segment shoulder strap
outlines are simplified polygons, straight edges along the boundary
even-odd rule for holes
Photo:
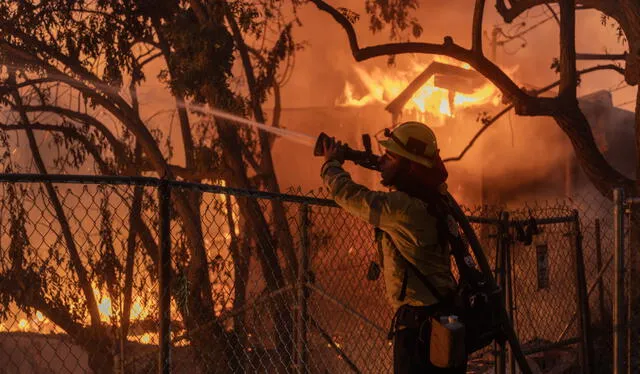
[[[397,253],[404,261],[408,267],[412,269],[415,274],[423,283],[429,290],[438,301],[443,301],[446,299],[429,280],[416,266],[403,256],[401,252],[396,248]],[[403,302],[406,296],[406,291],[408,280],[408,272],[406,268],[405,269],[401,289],[398,300]],[[381,253],[381,244],[382,236],[386,235],[388,240],[392,241],[391,237],[382,230],[378,228],[375,228],[375,237],[378,247],[378,249]]]
[[[447,300],[437,289],[427,276],[420,271],[416,266],[399,253],[402,257],[409,268],[412,269],[415,274],[420,280],[429,290],[436,299],[441,302]],[[406,268],[403,282],[401,294],[402,299],[400,301],[404,300],[408,278],[408,272]]]

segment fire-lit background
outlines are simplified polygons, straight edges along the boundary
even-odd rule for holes
[[[302,26],[295,29],[296,40],[305,41],[305,48],[298,52],[282,89],[282,127],[315,137],[322,131],[361,149],[361,134],[376,135],[404,120],[424,121],[435,130],[443,159],[456,157],[483,126],[482,120],[498,113],[506,106],[498,90],[466,64],[448,58],[419,55],[398,56],[391,62],[384,58],[355,63],[342,29],[311,6],[299,8]],[[461,160],[448,162],[450,192],[467,207],[487,205],[491,208],[469,211],[479,216],[514,209],[516,219],[526,220],[535,211],[545,218],[570,215],[572,208],[579,208],[584,221],[585,248],[596,248],[593,220],[602,218],[609,206],[601,200],[584,200],[577,197],[598,195],[581,172],[568,139],[550,117],[521,117],[509,112],[493,123]],[[345,357],[351,357],[366,372],[379,372],[389,364],[389,351],[380,329],[390,317],[380,283],[365,282],[364,275],[373,254],[369,227],[357,223],[334,208],[313,205],[311,228],[301,227],[299,204],[286,203],[286,216],[298,250],[300,232],[307,229],[314,247],[311,266],[317,287],[332,291],[337,302],[315,295],[309,301],[318,323],[328,330],[312,337],[317,371],[346,370]],[[239,262],[233,253],[232,244],[250,234],[233,193],[204,193],[200,205],[215,317],[224,317],[222,330],[229,333],[239,326],[237,292],[239,263],[245,265],[246,300],[264,302],[265,276],[256,259],[256,243],[245,244],[251,255]],[[126,318],[130,330],[114,350],[123,356],[125,343],[134,342],[129,355],[120,366],[143,371],[152,367],[158,336],[158,284],[151,259],[140,255],[134,262],[133,291],[128,316],[123,315],[124,268],[111,268],[118,280],[90,274],[92,292],[98,304],[99,318],[115,337]],[[57,185],[86,268],[106,269],[105,256],[113,254],[124,264],[129,230],[128,216],[134,187],[96,186],[80,184]],[[539,239],[552,254],[552,289],[540,291],[532,280],[535,258],[523,246],[517,256],[521,308],[530,314],[521,326],[528,343],[542,338],[549,341],[558,336],[574,309],[573,270],[571,228],[565,223],[550,227]],[[2,213],[0,244],[5,249],[15,244],[16,233],[11,223],[26,219],[30,244],[23,246],[34,263],[59,283],[48,288],[52,295],[62,296],[81,325],[91,324],[82,299],[67,285],[78,282],[70,272],[70,260],[59,254],[64,251],[58,225],[40,185],[23,183],[12,192],[4,185],[2,207],[22,205],[24,218]],[[550,13],[541,8],[524,15],[525,25],[504,25],[493,9],[486,9],[485,52],[521,86],[535,90],[559,78],[550,66],[558,53],[558,27]],[[633,90],[621,83],[617,73],[599,72],[583,77],[578,90],[581,107],[590,121],[598,147],[618,170],[632,178],[636,168],[632,104]],[[67,339],[63,330],[37,309],[22,310],[11,304],[8,317],[0,322],[0,332],[12,338],[1,341],[0,356],[12,362],[12,372],[28,371],[54,361],[54,371],[82,372],[90,370],[86,353]],[[312,149],[283,137],[276,139],[272,154],[281,189],[295,194],[327,197],[318,174],[323,159],[312,157]],[[146,67],[147,80],[138,88],[141,116],[149,128],[162,130],[168,138],[179,139],[181,130],[174,123],[174,100],[165,84],[156,79],[163,63],[152,63]],[[438,1],[422,4],[415,15],[424,21],[424,41],[440,42],[446,34],[462,45],[469,45],[471,13],[459,13],[456,7],[471,7],[474,1],[462,0],[454,8]],[[241,350],[248,362],[267,372],[282,365],[273,356],[277,326],[266,307],[257,307],[248,312]],[[602,26],[598,12],[579,12],[578,50],[618,53],[624,50],[614,28]],[[175,348],[190,346],[184,321],[177,317],[181,290],[177,287],[172,304]],[[153,228],[159,223],[156,189],[146,187],[142,219]],[[172,216],[174,262],[189,261],[180,220]],[[33,171],[31,154],[20,136],[11,138],[13,160],[27,171]],[[356,180],[372,188],[381,188],[376,173],[345,164]],[[386,33],[371,34],[364,19],[355,25],[363,45],[386,41]],[[434,66],[438,66],[401,106],[392,106],[409,84]],[[489,255],[494,247],[495,227],[476,227],[488,243]],[[364,14],[363,1],[336,1],[335,6],[343,6]],[[177,370],[189,370],[189,356],[176,349]],[[177,146],[168,160],[173,164],[184,165],[184,150]],[[506,43],[496,31],[514,35],[534,25],[536,29]],[[540,208],[535,202],[568,199],[571,204]],[[54,147],[40,147],[49,165],[57,154]],[[90,174],[96,169],[89,160],[72,173]],[[270,200],[260,200],[259,205],[272,224]],[[532,305],[557,313],[545,322]],[[534,320],[551,326],[546,332],[526,324]],[[588,270],[596,272],[595,252],[588,254]],[[270,120],[274,102],[270,97],[264,106]],[[354,308],[360,317],[345,312],[340,302]],[[49,135],[38,133],[41,144],[52,141]],[[144,358],[142,368],[136,366],[136,354]],[[225,185],[223,180],[205,180],[210,184]],[[611,242],[610,230],[603,229],[605,240]],[[152,231],[151,240],[158,240],[158,231]],[[76,97],[68,97],[69,105],[74,105]],[[174,193],[193,193],[187,188]],[[33,350],[42,351],[36,360]],[[238,77],[240,91],[245,83]],[[39,334],[56,337],[50,341]],[[572,326],[569,338],[577,333]]]

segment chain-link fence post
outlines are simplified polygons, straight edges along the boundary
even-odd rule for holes
[[[602,272],[603,266],[602,249],[602,245],[601,226],[600,219],[595,219],[595,241],[596,261],[596,265],[598,273]],[[598,293],[598,297],[599,317],[601,322],[604,322],[605,318],[608,309],[605,304],[605,298],[604,283],[601,276],[597,281]]]
[[[582,337],[581,352],[582,372],[585,374],[590,374],[591,372],[593,357],[593,349],[590,331],[590,316],[585,269],[584,256],[582,242],[582,235],[581,231],[578,210],[573,210],[573,226],[572,231],[574,242],[575,258],[576,280],[577,296],[578,306],[577,311],[579,318],[578,322]]]
[[[307,203],[300,206],[299,216],[300,252],[298,257],[297,298],[297,313],[296,344],[297,348],[296,353],[296,363],[297,373],[307,373],[308,354],[307,349],[308,345],[307,338],[308,307],[307,302],[308,295],[307,284],[307,280],[309,264],[308,258],[309,248],[309,207]]]
[[[509,212],[501,212],[500,217],[500,221],[498,225],[496,259],[496,279],[498,284],[502,290],[503,305],[505,305],[507,310],[507,317],[512,321],[511,316],[511,312],[507,302],[507,286],[506,281],[507,259],[506,253],[509,245]],[[500,342],[497,346],[496,361],[496,374],[506,374],[506,345],[504,342]]]
[[[505,241],[503,245],[504,256],[505,288],[505,295],[506,297],[505,302],[507,314],[514,330],[517,328],[514,314],[515,310],[514,299],[513,272],[514,272],[513,265],[513,251],[512,238],[509,231],[509,221],[508,217],[501,223],[506,225],[506,234]],[[507,354],[507,362],[509,362],[510,373],[516,373],[516,364],[513,353],[512,347],[509,347]]]
[[[625,372],[624,363],[624,335],[623,331],[624,325],[624,229],[624,194],[622,189],[616,187],[613,191],[614,206],[613,210],[614,236],[614,302],[613,325],[613,362],[614,374],[619,374]]]
[[[637,260],[638,243],[640,242],[640,234],[637,230],[638,225],[640,225],[640,213],[636,210],[639,203],[640,205],[640,198],[635,197],[626,199],[625,203],[629,219],[629,228],[628,233],[629,245],[627,254],[626,291],[628,296],[627,301],[626,333],[627,341],[626,364],[627,362],[627,374],[636,373],[639,368],[637,349],[636,343],[638,340],[638,320],[636,314],[638,296],[637,281],[634,281],[633,274],[638,267]]]
[[[171,295],[170,291],[171,275],[171,235],[170,231],[171,211],[171,188],[167,180],[160,180],[158,191],[159,211],[159,222],[160,220],[159,235],[160,242],[159,251],[159,314],[160,322],[159,345],[159,359],[158,372],[161,374],[170,374],[170,369],[171,338],[170,327],[170,305]]]

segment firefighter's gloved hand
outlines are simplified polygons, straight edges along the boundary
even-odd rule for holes
[[[336,141],[334,137],[325,139],[323,143],[324,154],[325,162],[333,160],[339,161],[341,164],[344,163],[344,147],[341,141]]]

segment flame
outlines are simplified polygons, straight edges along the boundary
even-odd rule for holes
[[[104,296],[105,293],[100,291],[94,284],[93,289],[95,298],[99,301],[98,308],[102,322],[110,322],[112,317],[114,316],[114,307],[112,304],[112,299],[108,296]],[[146,318],[149,314],[149,310],[143,306],[140,302],[137,301],[132,304],[129,315],[130,320],[138,320]]]
[[[130,315],[130,319],[133,320],[137,320],[146,318],[148,316],[148,312],[139,302],[135,302],[131,308]]]
[[[151,340],[151,334],[147,333],[146,333],[142,335],[140,339],[140,342],[144,344],[149,344]]]
[[[36,312],[36,317],[39,322],[43,322],[45,318],[43,314],[39,311]]]
[[[20,330],[25,331],[27,330],[29,326],[29,322],[27,320],[23,319],[21,319],[18,325]]]
[[[435,86],[435,80],[432,76],[413,96],[405,105],[404,112],[409,115],[413,114],[418,120],[426,120],[430,117],[442,120],[454,116],[451,104],[456,108],[465,108],[489,103],[495,105],[499,105],[498,90],[489,82],[469,95],[455,92],[451,101],[449,90]],[[336,105],[359,107],[375,103],[387,104],[397,97],[414,79],[428,67],[429,63],[421,63],[414,60],[410,62],[411,67],[405,71],[399,71],[395,70],[385,71],[379,68],[375,68],[369,72],[359,66],[353,67],[361,83],[368,93],[361,97],[356,97],[354,86],[351,82],[346,82],[342,99],[338,101]],[[433,61],[449,64],[470,70],[471,65],[443,56],[436,56]]]

